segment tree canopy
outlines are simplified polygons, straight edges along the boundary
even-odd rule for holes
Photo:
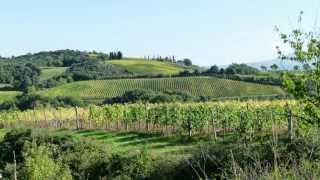
[[[9,64],[1,66],[0,67],[0,83],[5,83],[13,85],[15,89],[23,91],[26,91],[29,86],[35,86],[39,83],[40,69],[36,66],[32,64],[29,63],[25,65]]]
[[[288,54],[283,53],[281,49],[277,47],[279,55],[281,59],[290,59],[297,62],[301,63],[308,64],[303,67],[305,71],[303,74],[298,74],[287,72],[283,73],[283,84],[286,90],[297,98],[300,99],[302,104],[305,104],[305,112],[308,117],[309,122],[313,124],[320,125],[320,59],[320,39],[318,35],[316,35],[320,32],[308,31],[310,32],[304,30],[300,24],[299,26],[288,33],[283,33],[278,29],[279,34],[284,44],[288,44],[291,49],[293,50],[293,54],[288,55]],[[302,11],[299,17],[298,23],[301,24],[302,16]],[[309,70],[310,63],[312,66]]]

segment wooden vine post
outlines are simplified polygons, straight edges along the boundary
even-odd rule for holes
[[[216,140],[217,140],[216,124],[215,121],[215,114],[213,109],[212,112],[212,128],[215,141]]]
[[[47,112],[46,114],[46,109],[43,109],[44,120],[47,125],[49,124],[48,121]],[[54,126],[57,128],[57,125]]]
[[[92,129],[92,125],[93,113],[93,109],[90,105],[89,110],[89,117],[88,115],[89,123],[89,129]]]
[[[76,128],[78,131],[81,127],[80,120],[79,121],[78,107],[75,106],[75,116],[76,124]]]
[[[16,180],[17,180],[17,169],[16,156],[15,151],[13,151],[13,155],[14,167],[14,173],[13,177],[14,175],[13,179]]]
[[[190,121],[188,121],[188,132],[190,138],[192,135],[192,122]]]
[[[128,131],[128,118],[127,111],[127,107],[125,104],[123,114],[124,119],[123,117],[125,125],[125,130]]]
[[[286,104],[287,115],[288,127],[288,131],[289,139],[292,141],[293,140],[295,135],[294,130],[294,123],[293,118],[292,111],[288,104]]]
[[[147,103],[145,105],[145,114],[146,112],[145,117],[145,128],[146,132],[149,132],[149,120],[150,122],[149,117],[149,107]]]

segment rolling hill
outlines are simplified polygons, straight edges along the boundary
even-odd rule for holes
[[[302,70],[303,63],[295,62],[297,61],[287,60],[273,59],[274,60],[269,60],[258,62],[248,63],[246,64],[250,66],[259,69],[261,69],[261,66],[266,66],[269,70],[271,65],[276,64],[279,68],[279,70],[293,70],[294,68],[294,66],[299,66]]]
[[[119,67],[120,67],[132,73],[140,75],[156,75],[160,74],[169,75],[177,74],[180,72],[185,70],[186,68],[180,65],[174,63],[157,61],[153,60],[148,60],[132,58],[124,58],[126,59],[118,60],[111,60],[105,61]]]
[[[209,77],[183,77],[179,78],[168,78],[146,79],[127,79],[109,80],[87,81],[76,82],[45,90],[40,92],[41,95],[53,97],[60,96],[67,96],[78,97],[86,99],[100,99],[118,96],[121,95],[127,91],[135,89],[145,89],[157,91],[176,90],[188,92],[193,95],[198,96],[225,97],[246,96],[250,96],[284,94],[284,93],[280,87],[256,84],[230,80],[221,79]]]

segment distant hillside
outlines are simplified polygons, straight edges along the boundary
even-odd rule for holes
[[[184,77],[182,78],[168,78],[146,79],[128,79],[108,80],[88,81],[84,81],[67,84],[57,87],[40,92],[40,94],[53,97],[60,96],[70,96],[84,98],[107,98],[121,95],[127,91],[135,89],[146,89],[156,91],[176,90],[188,92],[193,95],[198,96],[225,97],[246,96],[264,95],[285,94],[280,87],[263,85],[251,83],[206,77]]]
[[[176,64],[176,63],[165,62],[153,60],[149,60],[130,58],[123,58],[125,59],[108,61],[106,62],[120,67],[132,73],[140,75],[156,75],[161,74],[168,75],[177,74],[182,71],[186,69],[184,66]]]
[[[260,69],[261,69],[261,66],[266,66],[269,70],[270,68],[270,66],[274,64],[278,65],[280,71],[281,70],[293,70],[295,65],[300,66],[301,69],[303,64],[295,61],[287,60],[273,59],[275,60],[269,60],[258,62],[251,63],[247,63],[247,65]]]
[[[162,74],[166,75],[177,74],[182,71],[186,70],[190,70],[192,71],[199,68],[198,66],[193,66],[187,67],[180,63],[173,63],[172,60],[166,58],[162,59],[149,60],[129,57],[125,59],[120,51],[121,55],[120,60],[110,55],[114,55],[114,52],[108,54],[99,52],[94,52],[73,50],[65,49],[67,50],[45,51],[34,53],[30,53],[23,55],[14,57],[6,58],[0,56],[0,66],[8,64],[15,64],[24,65],[30,63],[42,68],[43,74],[40,80],[45,80],[54,76],[61,74],[66,68],[64,67],[69,67],[75,64],[94,61],[107,62],[122,68],[125,69],[132,74],[141,75],[155,75]]]

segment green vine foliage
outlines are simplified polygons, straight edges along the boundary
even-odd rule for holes
[[[309,106],[291,101],[277,100],[279,101],[255,101],[241,102],[237,101],[223,102],[189,103],[144,104],[143,103],[133,104],[119,105],[91,106],[87,108],[78,108],[78,116],[84,128],[88,127],[93,128],[104,128],[120,130],[136,130],[148,132],[150,131],[160,131],[173,130],[176,132],[191,132],[196,133],[207,132],[211,134],[213,129],[218,132],[237,132],[239,136],[243,136],[249,133],[271,130],[275,126],[282,128],[287,128],[287,113],[288,109],[292,110],[294,115],[304,115],[306,113],[303,109],[308,108],[313,109],[312,112],[320,113],[315,106]],[[68,125],[74,125],[75,116],[74,115],[74,109],[64,108],[54,111],[56,115],[52,115],[51,110],[47,109],[20,111],[16,110],[0,112],[0,126],[9,126],[22,123],[31,124],[46,123],[58,119]],[[303,119],[299,119],[299,128],[310,124],[307,120]]]
[[[320,34],[319,30],[311,31],[305,31],[302,27],[302,20],[303,12],[300,12],[298,20],[298,26],[288,33],[282,33],[278,28],[276,29],[279,33],[280,37],[285,45],[286,45],[293,51],[288,54],[282,51],[280,47],[277,47],[278,51],[279,57],[283,59],[289,59],[293,61],[299,62],[303,64],[311,67],[312,68],[305,69],[303,73],[299,73],[285,72],[282,77],[283,81],[283,85],[288,92],[292,94],[297,98],[301,100],[300,102],[304,104],[304,108],[305,114],[303,114],[305,119],[306,119],[303,123],[315,124],[320,125],[320,58]]]

